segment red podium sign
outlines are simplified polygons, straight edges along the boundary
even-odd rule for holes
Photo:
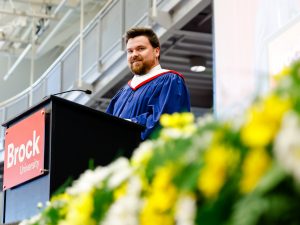
[[[41,175],[44,173],[44,150],[45,122],[45,109],[41,109],[18,123],[10,127],[6,130],[5,141],[4,163],[3,182],[3,190],[6,190],[31,179]]]

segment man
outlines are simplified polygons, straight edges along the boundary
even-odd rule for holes
[[[107,113],[126,119],[133,121],[146,127],[141,136],[142,140],[145,140],[158,125],[161,114],[171,114],[175,112],[190,111],[190,103],[189,94],[182,75],[175,71],[162,69],[159,63],[160,53],[160,46],[159,41],[155,33],[150,28],[133,28],[126,32],[125,40],[127,51],[127,57],[128,65],[134,76],[113,98],[107,109]]]

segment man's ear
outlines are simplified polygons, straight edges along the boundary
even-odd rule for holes
[[[155,53],[155,55],[158,59],[160,55],[160,48],[158,47],[154,49]]]

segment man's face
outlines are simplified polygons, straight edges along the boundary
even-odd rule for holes
[[[128,40],[127,45],[127,57],[128,65],[131,70],[134,74],[141,75],[143,75],[147,73],[154,67],[159,64],[158,63],[158,59],[160,50],[159,48],[153,48],[148,39],[146,36],[136,36],[138,37],[131,38]]]

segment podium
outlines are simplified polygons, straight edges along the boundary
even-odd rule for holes
[[[45,100],[5,123],[2,125],[6,127],[5,144],[5,152],[3,188],[4,192],[3,205],[3,223],[13,223],[30,217],[40,212],[36,205],[40,202],[44,203],[50,200],[52,194],[70,178],[75,179],[88,168],[91,161],[97,166],[100,165],[105,166],[120,156],[130,157],[133,151],[141,141],[140,134],[144,127],[139,125],[67,100],[54,96],[50,96]]]

